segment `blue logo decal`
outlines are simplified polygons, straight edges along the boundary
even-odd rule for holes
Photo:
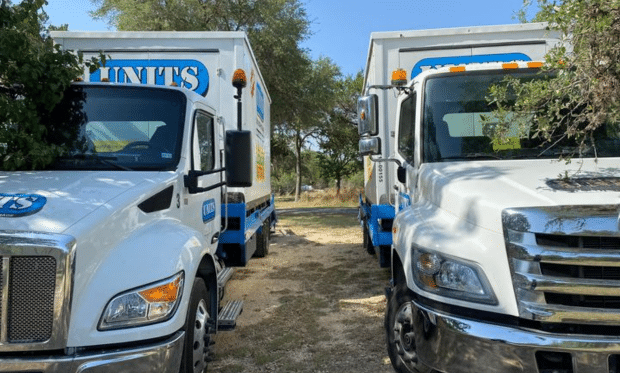
[[[152,84],[169,86],[174,81],[178,86],[186,88],[206,97],[209,87],[209,75],[208,70],[201,62],[194,60],[119,60],[108,60],[105,67],[102,67],[90,75],[90,82],[99,82],[106,78],[109,82],[125,83]]]
[[[261,121],[264,121],[264,117],[265,113],[264,114],[265,104],[265,97],[261,87],[260,84],[256,83],[257,91],[257,97],[256,95],[257,103],[257,108],[258,116],[260,117]]]
[[[33,214],[39,211],[43,208],[47,201],[45,197],[34,194],[6,194],[0,193],[0,217],[20,217]]]
[[[471,63],[503,62],[520,61],[531,61],[531,58],[522,53],[508,53],[506,54],[488,54],[484,55],[462,56],[428,58],[420,60],[413,68],[411,74],[411,80],[413,78],[422,72],[431,68],[436,68],[448,65],[459,65]]]
[[[206,223],[213,220],[215,217],[216,213],[216,209],[215,200],[211,199],[204,202],[202,208],[202,217],[203,223]]]

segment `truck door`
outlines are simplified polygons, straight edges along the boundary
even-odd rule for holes
[[[414,198],[417,179],[417,174],[416,161],[419,147],[416,129],[416,117],[419,111],[417,108],[417,94],[414,90],[413,92],[400,98],[398,102],[397,131],[397,146],[396,157],[401,163],[398,172],[397,182],[395,184],[395,189],[398,194],[397,198],[398,204],[397,209],[400,210],[412,203],[412,198]]]
[[[194,119],[191,142],[192,146],[191,157],[191,170],[198,173],[195,190],[190,190],[184,202],[188,215],[186,220],[189,225],[202,232],[211,249],[215,250],[219,236],[221,220],[221,191],[223,180],[220,161],[221,154],[217,149],[217,143],[215,133],[214,116],[206,111],[197,110],[194,115]]]

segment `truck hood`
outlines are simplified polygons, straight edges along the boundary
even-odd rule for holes
[[[66,233],[69,228],[116,197],[134,188],[139,194],[137,186],[145,182],[145,175],[140,172],[117,172],[111,171],[105,172],[83,171],[56,171],[40,172],[0,172],[0,230],[41,231],[53,233]]]
[[[419,186],[422,199],[435,205],[446,212],[479,227],[502,233],[501,213],[504,208],[574,205],[620,205],[620,183],[600,183],[593,185],[577,186],[559,181],[559,177],[566,174],[582,181],[593,180],[600,178],[620,177],[619,158],[604,158],[597,161],[592,159],[574,160],[569,164],[555,160],[480,161],[424,164],[420,170]]]

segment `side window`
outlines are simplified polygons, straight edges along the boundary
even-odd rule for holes
[[[402,102],[399,121],[399,128],[398,147],[399,153],[403,156],[405,160],[413,165],[414,159],[415,133],[415,113],[416,97],[415,94],[410,96]]]
[[[215,164],[214,149],[214,137],[213,118],[205,113],[199,111],[196,115],[196,131],[198,138],[198,143],[200,166],[200,170],[205,171],[212,170]]]

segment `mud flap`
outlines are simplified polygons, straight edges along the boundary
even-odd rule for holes
[[[385,268],[387,268],[391,266],[391,246],[385,245],[383,245],[379,247],[379,252],[378,254],[380,267]]]

